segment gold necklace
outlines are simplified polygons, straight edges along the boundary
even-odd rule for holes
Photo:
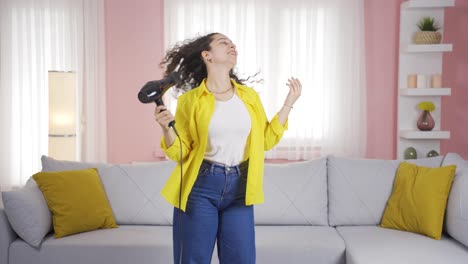
[[[220,92],[218,92],[212,91],[208,89],[208,91],[212,92],[210,93],[219,94],[223,94],[230,91],[232,89],[233,89],[232,85],[231,87],[224,91]]]

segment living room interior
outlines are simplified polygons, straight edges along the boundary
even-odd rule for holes
[[[148,81],[163,79],[164,69],[160,65],[168,49],[186,40],[212,32],[227,34],[236,45],[239,55],[236,71],[243,77],[253,76],[254,81],[248,84],[259,94],[269,120],[274,116],[287,92],[286,81],[289,76],[298,77],[303,85],[303,94],[291,110],[288,129],[277,146],[266,152],[263,186],[265,202],[254,207],[258,263],[468,263],[468,136],[468,29],[468,0],[293,0],[289,1],[257,0],[218,1],[214,0],[96,0],[3,0],[0,4],[0,101],[2,106],[0,139],[2,147],[0,175],[0,264],[45,263],[172,263],[172,207],[159,194],[177,163],[169,159],[161,146],[162,131],[154,118],[155,103],[141,104],[136,95]],[[180,92],[170,88],[163,98],[169,110],[175,113]],[[55,181],[48,177],[71,171],[65,181]],[[61,211],[59,204],[66,200],[73,209]],[[215,249],[211,263],[220,263]],[[429,37],[418,34],[427,31],[437,34]]]

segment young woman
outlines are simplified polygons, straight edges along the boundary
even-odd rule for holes
[[[287,127],[287,118],[294,104],[301,94],[301,83],[297,78],[288,79],[289,92],[279,112],[269,122],[257,92],[243,84],[244,80],[239,79],[233,71],[237,61],[237,48],[227,36],[216,32],[176,46],[168,52],[161,64],[166,66],[166,76],[176,69],[181,81],[177,86],[193,87],[179,97],[175,117],[163,106],[157,106],[155,110],[155,119],[160,125],[163,131],[161,146],[169,158],[178,162],[183,159],[183,175],[181,197],[179,202],[180,180],[180,165],[176,167],[162,191],[163,197],[174,206],[173,231],[174,263],[187,263],[210,264],[215,242],[217,241],[219,259],[221,264],[255,264],[254,205],[264,201],[262,185],[263,180],[264,152],[278,143]],[[168,125],[173,119],[180,136],[180,142]]]

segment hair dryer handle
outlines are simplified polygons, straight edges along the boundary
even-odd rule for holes
[[[163,101],[162,101],[161,97],[158,97],[155,101],[156,105],[159,106],[164,105]],[[175,121],[174,119],[173,121],[171,121],[168,125],[169,127],[173,127],[174,129]],[[163,110],[159,112],[165,111],[166,110]]]

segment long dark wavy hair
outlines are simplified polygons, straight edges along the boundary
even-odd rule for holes
[[[220,33],[211,33],[204,36],[186,40],[175,45],[167,52],[160,64],[161,67],[166,69],[164,75],[167,76],[175,71],[178,76],[178,81],[175,85],[177,90],[180,92],[184,92],[199,86],[203,80],[203,79],[207,77],[207,68],[201,55],[202,51],[210,51],[211,49],[210,43],[213,41],[213,36]],[[232,68],[229,73],[230,77],[231,78],[238,83],[243,84],[246,82],[251,82],[250,79],[255,77],[258,73],[245,79],[239,78]]]

